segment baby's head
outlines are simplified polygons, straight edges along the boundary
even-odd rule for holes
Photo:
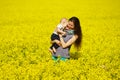
[[[62,27],[66,27],[68,23],[68,20],[66,18],[62,18],[60,21],[60,23],[64,26]]]

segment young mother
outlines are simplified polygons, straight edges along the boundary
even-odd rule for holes
[[[82,37],[82,33],[79,19],[76,17],[71,17],[68,21],[68,25],[67,26],[68,32],[72,30],[73,31],[75,32],[72,34],[67,34],[64,38],[62,35],[58,35],[60,36],[60,41],[56,40],[52,41],[52,43],[57,43],[57,44],[61,46],[56,49],[56,53],[52,53],[52,59],[57,60],[57,59],[60,55],[61,59],[61,60],[65,60],[70,58],[70,48],[73,43],[74,43],[75,47],[78,48],[81,46]]]

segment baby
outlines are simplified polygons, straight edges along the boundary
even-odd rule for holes
[[[60,34],[65,35],[66,33],[64,30],[68,23],[68,20],[66,18],[62,18],[60,21],[60,23],[59,23],[51,36],[51,41],[56,40],[60,40],[59,35]],[[49,50],[51,51],[49,52],[53,52],[51,53],[56,52],[56,49],[60,46],[58,44],[54,43],[53,43]]]

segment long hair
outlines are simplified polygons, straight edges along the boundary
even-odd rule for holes
[[[75,44],[75,46],[78,50],[81,46],[82,38],[82,32],[80,22],[78,18],[76,17],[72,17],[68,20],[74,23],[74,34],[78,36],[78,37],[74,44]]]

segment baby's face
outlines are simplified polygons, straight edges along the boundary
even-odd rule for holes
[[[63,25],[65,28],[68,24],[67,20],[66,23],[65,21]]]
[[[68,22],[66,19],[63,19],[61,22],[61,23],[65,28],[67,26]]]

